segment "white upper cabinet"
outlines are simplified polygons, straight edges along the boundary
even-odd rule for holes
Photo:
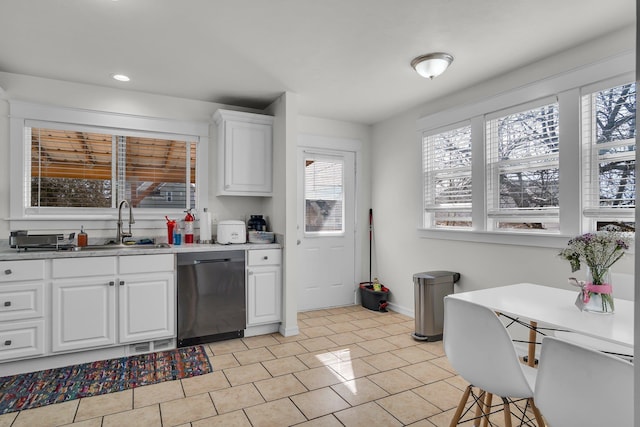
[[[273,146],[272,138],[273,128],[273,116],[225,110],[217,110],[213,117],[218,127],[218,172],[217,176],[218,188],[217,195],[248,196],[272,196],[272,168]]]

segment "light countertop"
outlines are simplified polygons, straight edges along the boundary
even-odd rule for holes
[[[94,250],[88,249],[80,251],[68,250],[55,251],[55,250],[19,250],[6,246],[0,249],[0,261],[39,259],[70,258],[83,257],[117,256],[157,254],[216,251],[241,250],[274,249],[278,249],[282,247],[279,243],[263,244],[252,243],[238,244],[197,244],[192,244],[172,245],[168,247],[157,248],[152,245],[136,245],[128,247],[118,247],[111,249],[102,249]]]

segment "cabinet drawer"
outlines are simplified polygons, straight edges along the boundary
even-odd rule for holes
[[[0,285],[0,321],[16,320],[43,317],[43,311],[44,283],[35,283],[33,284],[14,284]]]
[[[20,281],[31,280],[39,280],[44,278],[44,270],[45,260],[24,260],[22,261],[4,261],[0,262],[0,282]]]
[[[79,277],[115,275],[116,257],[88,257],[84,258],[74,258],[52,259],[52,274],[53,278]]]
[[[248,250],[248,266],[278,265],[282,264],[281,263],[281,249],[267,249],[263,250]]]
[[[5,360],[39,355],[44,354],[44,320],[37,321],[17,322],[0,324],[0,360]]]
[[[145,273],[150,273],[162,271],[174,271],[174,254],[158,254],[156,255],[139,255],[123,256],[119,257],[119,274]]]

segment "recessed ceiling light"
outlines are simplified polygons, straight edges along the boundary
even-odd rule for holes
[[[131,79],[127,76],[123,74],[112,74],[111,77],[116,80],[123,82],[127,82]]]

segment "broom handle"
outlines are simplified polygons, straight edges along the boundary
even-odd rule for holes
[[[372,227],[373,213],[371,207],[369,210],[369,283],[372,283],[371,279],[372,271]]]

